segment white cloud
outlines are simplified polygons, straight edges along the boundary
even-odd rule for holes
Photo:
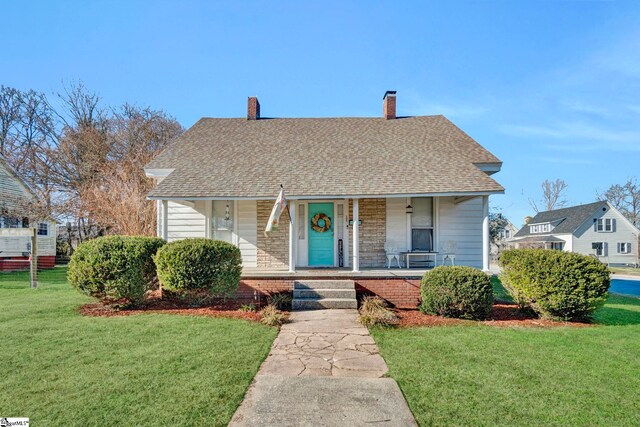
[[[608,129],[603,128],[584,123],[572,123],[559,125],[553,127],[537,126],[507,125],[501,126],[499,131],[512,136],[528,138],[541,138],[552,139],[562,141],[582,141],[587,140],[592,142],[589,143],[553,145],[547,144],[546,147],[565,151],[570,150],[589,151],[597,149],[601,149],[619,151],[640,151],[640,132],[632,131]]]
[[[631,111],[635,113],[640,114],[640,105],[628,105],[627,108]]]
[[[607,117],[610,115],[608,110],[603,107],[593,105],[579,101],[574,100],[572,101],[562,101],[561,104],[567,108],[573,111],[580,113],[585,113],[598,116]]]

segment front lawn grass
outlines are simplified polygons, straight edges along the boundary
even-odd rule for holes
[[[226,425],[241,401],[248,386],[267,353],[278,330],[242,320],[196,317],[165,314],[145,314],[106,318],[83,317],[77,313],[78,306],[92,301],[67,285],[65,267],[41,272],[39,289],[29,289],[27,273],[0,274],[0,339],[3,349],[0,361],[0,416],[29,417],[34,425],[50,426],[125,425],[170,425],[219,426]]]
[[[640,426],[640,299],[611,295],[606,305],[595,313],[596,326],[580,328],[498,328],[479,324],[475,325],[412,328],[400,329],[372,329],[372,333],[389,368],[389,375],[397,380],[416,418],[420,425],[465,426],[485,425],[498,426],[546,426],[551,425],[574,426]]]

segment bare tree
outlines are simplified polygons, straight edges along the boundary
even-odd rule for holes
[[[598,194],[598,198],[601,200],[606,200],[619,210],[629,221],[637,227],[640,227],[640,185],[635,177],[631,177],[623,185],[617,184],[613,185],[606,191],[602,194]]]
[[[530,205],[534,210],[537,213],[542,210],[547,211],[562,208],[567,204],[566,194],[566,190],[568,186],[564,180],[558,179],[554,181],[544,180],[541,185],[542,191],[542,197],[538,205],[531,197],[529,200]],[[539,208],[541,205],[542,209]]]
[[[119,111],[115,111],[110,118],[110,151],[107,160],[98,173],[98,178],[87,183],[83,188],[80,199],[86,212],[100,224],[106,227],[109,233],[137,235],[153,235],[155,231],[156,212],[154,203],[146,199],[146,194],[151,190],[153,183],[145,175],[142,167],[152,159],[183,131],[178,122],[172,117],[161,111],[155,111],[148,108],[143,109],[126,104]]]
[[[0,86],[0,135],[1,149],[9,163],[32,184],[40,202],[38,206],[29,206],[29,212],[37,212],[34,216],[53,216],[75,225],[70,227],[78,241],[108,233],[139,234],[153,234],[155,227],[155,204],[145,198],[152,185],[151,180],[146,177],[142,168],[184,130],[175,119],[164,112],[127,104],[118,109],[101,108],[99,95],[88,91],[81,82],[66,86],[58,96],[57,109],[50,103],[44,94],[32,90],[25,92]],[[19,206],[20,212],[26,212],[27,206]]]
[[[0,86],[0,156],[6,156],[7,149],[10,142],[9,139],[16,126],[20,120],[21,107],[22,101],[21,96],[21,92],[13,88],[4,86]]]

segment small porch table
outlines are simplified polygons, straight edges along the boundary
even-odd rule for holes
[[[427,258],[423,261],[415,261],[418,262],[431,263],[432,261],[434,268],[437,264],[437,256],[438,252],[422,251],[404,251],[399,254],[404,255],[405,259],[405,264],[406,268],[410,268],[410,257],[424,257]]]

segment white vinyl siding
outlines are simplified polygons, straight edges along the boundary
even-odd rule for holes
[[[611,264],[632,264],[638,261],[638,230],[631,226],[619,213],[612,209],[607,208],[606,211],[599,211],[575,232],[573,242],[573,252],[581,253],[586,255],[595,254],[595,250],[591,247],[593,243],[601,242],[606,244],[603,250],[604,254],[600,258],[601,261]],[[620,242],[632,242],[631,253],[618,253],[617,249]],[[600,219],[608,219],[611,221],[597,221]],[[611,231],[606,231],[607,227],[608,222]],[[602,225],[602,231],[598,231],[600,227],[600,222]]]
[[[31,238],[29,237],[0,237],[0,257],[19,257],[29,251],[28,245],[30,244]],[[38,254],[41,256],[56,256],[56,226],[55,222],[47,222],[48,228],[48,236],[37,235]]]
[[[404,251],[408,248],[407,241],[407,218],[406,209],[407,203],[405,198],[386,198],[386,242],[391,246]]]
[[[206,224],[205,209],[205,202],[196,202],[193,207],[175,202],[169,200],[168,205],[168,241],[173,241],[188,238],[202,238],[206,237],[206,233],[205,228]]]
[[[438,211],[436,217],[436,240],[438,244],[437,250],[442,252],[442,247],[449,242],[454,242],[456,249],[456,265],[464,265],[482,269],[482,234],[483,208],[482,197],[475,198],[456,204],[453,197],[438,198]]]
[[[257,267],[257,205],[256,201],[238,201],[236,206],[237,208],[237,217],[238,245],[241,252],[244,267]]]

